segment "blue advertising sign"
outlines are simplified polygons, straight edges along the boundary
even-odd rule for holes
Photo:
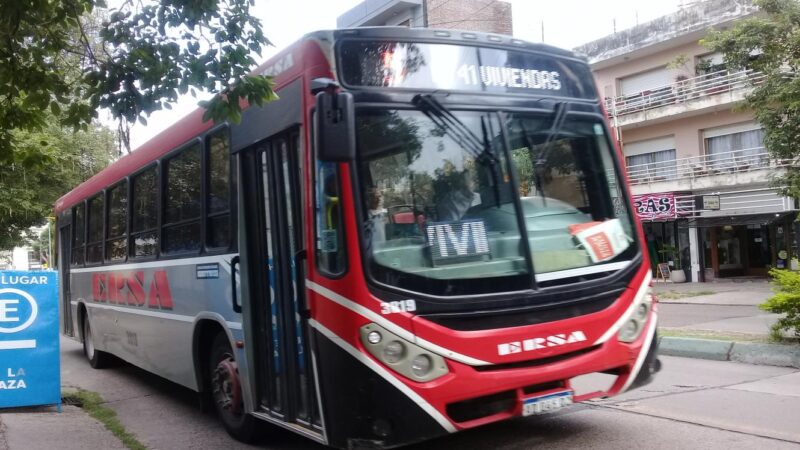
[[[53,271],[0,271],[0,408],[56,404],[60,405],[60,364],[59,341],[59,318],[57,273]]]

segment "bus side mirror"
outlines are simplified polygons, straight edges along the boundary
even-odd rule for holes
[[[355,136],[354,103],[352,94],[345,92],[338,92],[324,91],[318,93],[316,97],[316,146],[318,158],[323,161],[332,162],[347,162],[355,159]]]

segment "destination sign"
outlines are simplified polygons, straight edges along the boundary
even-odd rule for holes
[[[592,99],[597,98],[592,76],[587,65],[578,61],[555,56],[531,52],[462,45],[403,42],[368,42],[360,41],[343,41],[339,48],[340,74],[344,85],[351,87],[379,87],[388,88],[454,90],[521,94]]]

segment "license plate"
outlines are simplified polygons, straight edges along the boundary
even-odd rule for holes
[[[573,391],[565,391],[524,399],[523,402],[522,415],[527,416],[548,413],[570,405],[573,403]]]

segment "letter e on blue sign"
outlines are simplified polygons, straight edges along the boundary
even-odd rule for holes
[[[56,404],[60,404],[59,316],[57,274],[53,271],[0,271],[0,408]]]

